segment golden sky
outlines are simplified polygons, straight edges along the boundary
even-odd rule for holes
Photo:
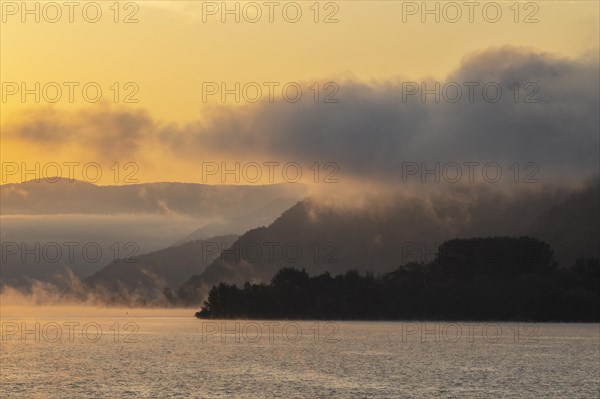
[[[31,112],[55,109],[71,112],[100,108],[144,110],[155,122],[180,124],[195,123],[220,110],[219,95],[203,101],[203,82],[249,83],[277,82],[282,85],[288,82],[337,82],[343,94],[343,81],[380,82],[390,79],[415,80],[424,78],[442,81],[460,66],[464,57],[475,52],[506,45],[521,46],[567,58],[597,61],[599,44],[599,2],[590,1],[486,2],[478,2],[473,11],[473,22],[469,22],[469,9],[461,5],[462,17],[454,24],[455,10],[444,2],[428,2],[429,7],[440,7],[440,23],[435,22],[435,15],[426,15],[426,23],[421,22],[422,2],[378,1],[298,2],[284,15],[282,1],[275,6],[271,23],[265,2],[228,2],[228,7],[240,7],[240,23],[234,21],[235,15],[228,15],[225,24],[221,20],[221,2],[183,1],[152,1],[120,2],[118,17],[112,1],[97,1],[102,13],[97,23],[86,22],[82,9],[86,2],[73,10],[73,22],[69,22],[69,9],[61,6],[62,17],[55,23],[49,22],[58,14],[45,2],[40,2],[40,22],[35,22],[35,15],[22,14],[21,2],[2,1],[1,47],[2,121],[3,131],[31,116]],[[94,159],[94,153],[66,145],[56,148],[5,135],[2,140],[2,162],[40,162]],[[31,94],[23,101],[19,94],[6,94],[24,81],[29,88],[55,82],[63,89],[59,102],[50,104],[42,98],[37,104]],[[146,165],[143,181],[170,180],[196,180],[173,163]],[[92,104],[83,98],[80,87],[94,81],[102,90],[102,101]],[[160,157],[160,148],[150,147],[138,152],[140,159]],[[257,3],[263,14],[257,24],[245,21],[256,17],[253,8]],[[69,102],[66,82],[75,82],[73,102]],[[293,18],[298,7],[303,13],[296,24],[285,20]],[[95,18],[96,5],[87,8],[86,18]],[[127,93],[138,103],[122,104]],[[496,18],[497,4],[502,13],[494,24],[487,20]],[[115,104],[115,87],[119,87],[119,101]],[[123,23],[127,17],[138,22]],[[36,2],[28,2],[28,7],[34,8]],[[334,23],[323,23],[328,17]]]

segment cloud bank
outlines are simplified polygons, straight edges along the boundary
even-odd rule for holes
[[[408,162],[432,168],[436,161],[442,164],[472,162],[497,162],[506,175],[513,163],[535,163],[537,170],[534,175],[543,182],[581,182],[598,174],[599,88],[598,64],[592,61],[561,58],[554,55],[516,47],[501,47],[470,54],[440,85],[438,103],[435,94],[422,95],[423,82],[430,91],[437,82],[394,78],[384,82],[365,82],[349,79],[340,82],[339,103],[326,104],[309,101],[294,103],[265,101],[244,106],[225,105],[208,108],[200,121],[184,125],[153,120],[146,112],[102,107],[73,114],[65,111],[51,111],[32,114],[4,127],[6,136],[40,146],[83,148],[100,158],[136,157],[158,165],[169,165],[175,176],[185,176],[181,169],[196,165],[199,160],[222,161],[294,161],[304,164],[336,162],[345,181],[375,181],[387,184],[403,183]],[[462,89],[461,97],[457,100],[457,87]]]

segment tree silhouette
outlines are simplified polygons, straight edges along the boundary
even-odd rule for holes
[[[304,269],[282,268],[274,276],[269,284],[246,284],[241,288],[223,283],[212,288],[202,310],[197,313],[198,317],[221,318],[363,319],[529,320],[548,321],[600,321],[600,260],[592,258],[579,260],[570,268],[558,268],[551,250],[547,244],[531,237],[497,237],[450,240],[442,244],[434,260],[429,263],[408,263],[389,273],[379,276],[368,273],[362,275],[353,269],[334,277],[327,273],[311,277]]]

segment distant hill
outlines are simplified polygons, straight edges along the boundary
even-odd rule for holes
[[[310,275],[317,275],[327,271],[334,275],[353,269],[362,272],[386,273],[408,262],[430,262],[441,243],[449,239],[482,236],[521,235],[527,232],[535,218],[543,211],[562,201],[567,196],[563,190],[533,190],[511,195],[489,189],[474,189],[470,191],[457,187],[427,198],[401,197],[375,199],[363,207],[355,208],[324,205],[315,200],[305,200],[295,205],[269,226],[251,230],[241,236],[232,247],[207,267],[204,273],[194,276],[179,288],[179,295],[187,303],[198,303],[211,287],[222,282],[241,284],[245,282],[267,282],[282,267],[304,268]],[[289,252],[282,250],[287,245]],[[269,247],[275,248],[271,254]]]
[[[226,234],[241,234],[251,228],[269,224],[285,210],[304,197],[306,187],[300,184],[281,184],[254,186],[234,185],[212,185],[177,183],[154,183],[119,186],[99,186],[82,181],[63,179],[54,182],[43,180],[37,182],[33,180],[19,184],[0,185],[1,243],[25,248],[44,247],[55,242],[63,252],[55,261],[33,255],[21,256],[21,250],[3,257],[0,264],[0,283],[16,287],[28,287],[35,280],[61,285],[68,283],[70,273],[81,279],[90,276],[124,252],[123,247],[132,241],[138,249],[135,254],[152,252],[172,245]],[[93,261],[86,260],[81,248],[90,243],[100,246],[101,256]],[[74,242],[78,245],[72,258],[68,256],[65,243]],[[114,246],[119,248],[121,254],[115,256]]]
[[[528,233],[547,242],[554,249],[556,258],[560,261],[563,266],[570,265],[578,258],[585,257],[594,257],[600,259],[600,184],[596,184],[576,192],[563,201],[551,207],[536,218]]]
[[[295,201],[303,197],[306,188],[300,184],[244,185],[212,185],[189,183],[153,183],[111,186],[100,186],[75,180],[61,179],[55,182],[41,180],[37,182],[33,180],[18,184],[6,184],[0,186],[0,204],[2,215],[97,214],[177,214],[211,218],[216,222],[223,218],[247,215],[252,211],[260,208],[276,199]]]
[[[106,299],[117,296],[130,297],[144,297],[149,300],[162,297],[165,288],[173,289],[188,279],[191,275],[203,272],[206,266],[219,254],[221,249],[229,247],[238,237],[233,235],[215,237],[205,240],[190,241],[180,245],[141,255],[135,259],[130,259],[126,262],[120,259],[106,266],[85,280],[86,285],[99,295],[103,295]]]
[[[240,216],[231,217],[230,219],[215,223],[208,224],[198,229],[186,236],[176,242],[173,246],[179,245],[189,241],[198,240],[202,240],[215,235],[223,235],[232,233],[237,234],[242,234],[250,229],[271,224],[277,218],[286,210],[297,203],[289,198],[277,198],[250,212]]]

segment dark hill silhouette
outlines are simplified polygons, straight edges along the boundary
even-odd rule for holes
[[[81,181],[64,179],[52,182],[41,179],[38,183],[34,180],[18,184],[6,184],[0,186],[0,202],[3,215],[74,214],[118,214],[123,213],[146,214],[179,214],[216,219],[228,217],[246,215],[272,201],[278,199],[288,200],[286,208],[304,196],[305,187],[300,184],[244,185],[212,185],[189,183],[173,183],[169,182],[106,186],[100,186]]]
[[[57,261],[37,260],[32,256],[23,257],[18,254],[2,257],[0,268],[0,286],[7,285],[19,288],[29,288],[36,280],[61,286],[68,284],[70,273],[80,279],[87,278],[113,260],[114,253],[110,248],[116,241],[121,250],[127,242],[134,242],[140,249],[138,253],[148,253],[174,244],[228,234],[241,234],[254,227],[268,224],[304,196],[305,187],[300,184],[287,184],[252,186],[219,186],[177,183],[154,183],[119,186],[99,186],[82,181],[63,179],[48,181],[43,179],[16,184],[0,185],[0,211],[2,215],[2,242],[21,245],[28,248],[55,242],[63,249],[63,254]],[[66,255],[65,242],[77,242],[80,250],[85,243],[95,243],[102,248],[102,256],[92,262],[86,260],[78,250],[71,259]],[[188,234],[201,227],[195,234]]]
[[[189,241],[199,240],[203,240],[216,235],[223,235],[232,233],[241,234],[253,228],[270,224],[286,210],[294,204],[289,198],[277,198],[256,209],[249,213],[238,216],[233,216],[229,219],[215,223],[211,223],[196,230],[176,242],[173,246],[179,245]]]
[[[383,201],[375,200],[361,208],[327,206],[311,199],[300,202],[285,212],[269,226],[251,230],[241,236],[233,246],[207,267],[204,273],[194,276],[179,288],[178,294],[187,304],[200,303],[211,287],[222,282],[241,284],[245,282],[267,282],[282,267],[304,268],[310,276],[327,272],[339,274],[351,269],[376,273],[388,272],[409,261],[430,262],[442,241],[464,237],[502,235],[524,235],[537,215],[566,197],[565,192],[548,190],[526,191],[518,195],[509,195],[490,189],[457,187],[425,199],[397,197]],[[302,255],[298,259],[285,255],[283,250],[268,251],[268,246],[277,245],[281,248],[290,243],[300,248]],[[263,248],[258,257],[246,249],[258,247]],[[319,248],[319,254],[315,257],[315,248]]]
[[[141,255],[134,259],[118,260],[108,265],[85,280],[86,285],[91,289],[111,302],[110,298],[122,298],[126,301],[128,297],[144,298],[149,301],[162,299],[163,294],[176,287],[188,279],[191,275],[202,272],[206,266],[217,256],[220,248],[228,248],[238,237],[234,235],[212,237],[207,240],[190,241],[180,245]]]
[[[567,199],[544,212],[534,221],[528,233],[545,241],[555,250],[556,257],[564,264],[572,264],[577,258],[586,257],[594,257],[600,259],[600,185],[596,183],[572,194]]]

